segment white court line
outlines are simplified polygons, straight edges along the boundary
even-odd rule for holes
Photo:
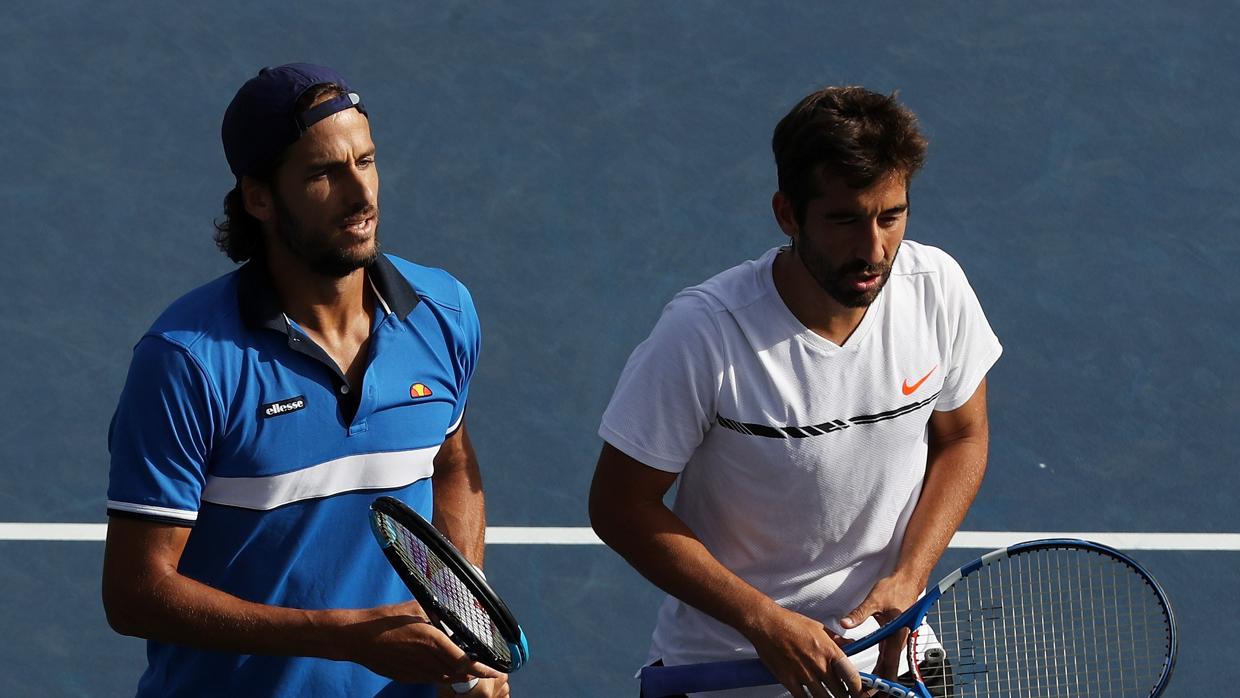
[[[1048,538],[1073,538],[1089,540],[1125,550],[1223,551],[1240,551],[1240,534],[1218,533],[1135,533],[1113,532],[1008,532],[959,531],[953,538],[950,548],[992,550],[1023,541]],[[591,529],[586,527],[508,527],[496,526],[488,528],[486,538],[488,544],[539,545],[598,545],[602,543]],[[104,541],[107,524],[40,523],[0,523],[0,541]]]

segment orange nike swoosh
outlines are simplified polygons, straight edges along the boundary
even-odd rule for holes
[[[910,386],[907,381],[907,379],[904,380],[902,387],[902,391],[905,396],[910,395],[919,389],[922,384],[937,370],[937,364],[934,368],[914,384]]]

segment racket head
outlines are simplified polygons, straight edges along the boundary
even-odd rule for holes
[[[432,524],[398,499],[384,495],[375,500],[370,507],[371,530],[392,567],[427,613],[444,627],[453,641],[474,659],[499,671],[510,673],[520,668],[528,659],[528,646],[524,633],[508,608],[480,574]]]
[[[1021,543],[988,554],[949,575],[925,595],[934,602],[922,610],[905,649],[920,690],[927,686],[917,663],[930,650],[945,652],[948,670],[936,680],[952,687],[952,695],[962,698],[1017,695],[1069,695],[1153,697],[1161,695],[1171,679],[1179,646],[1174,614],[1164,590],[1146,569],[1127,555],[1102,544],[1076,539],[1047,539]]]

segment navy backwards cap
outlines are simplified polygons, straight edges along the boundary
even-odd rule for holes
[[[286,147],[297,141],[304,132],[320,120],[345,109],[355,108],[363,114],[368,114],[358,94],[351,90],[342,76],[327,67],[303,63],[294,63],[272,68],[264,68],[239,89],[225,112],[222,127],[222,139],[226,157],[231,170],[238,180],[243,176],[256,174],[276,160]],[[325,101],[308,110],[298,113],[296,103],[309,88],[322,84],[334,84],[346,93]]]

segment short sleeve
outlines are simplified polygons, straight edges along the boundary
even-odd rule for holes
[[[184,348],[158,336],[146,336],[136,345],[126,382],[113,417],[108,439],[111,458],[108,493],[108,513],[188,525],[193,525],[197,517],[218,410],[204,372]]]
[[[457,388],[458,400],[454,407],[449,434],[458,428],[467,405],[470,384],[479,358],[481,347],[481,332],[480,323],[472,296],[465,286],[457,282],[460,309],[459,322],[459,336],[455,351],[456,371],[458,382]]]
[[[944,254],[943,272],[941,278],[941,291],[944,302],[944,316],[949,339],[949,353],[948,368],[942,392],[935,407],[939,411],[949,411],[959,408],[974,394],[984,377],[1002,353],[1002,347],[987,320],[976,295],[967,280],[962,269],[954,259]]]
[[[609,444],[645,465],[673,473],[681,473],[713,422],[723,373],[717,321],[710,303],[701,296],[684,291],[667,305],[648,338],[636,347],[627,361],[597,433]]]

